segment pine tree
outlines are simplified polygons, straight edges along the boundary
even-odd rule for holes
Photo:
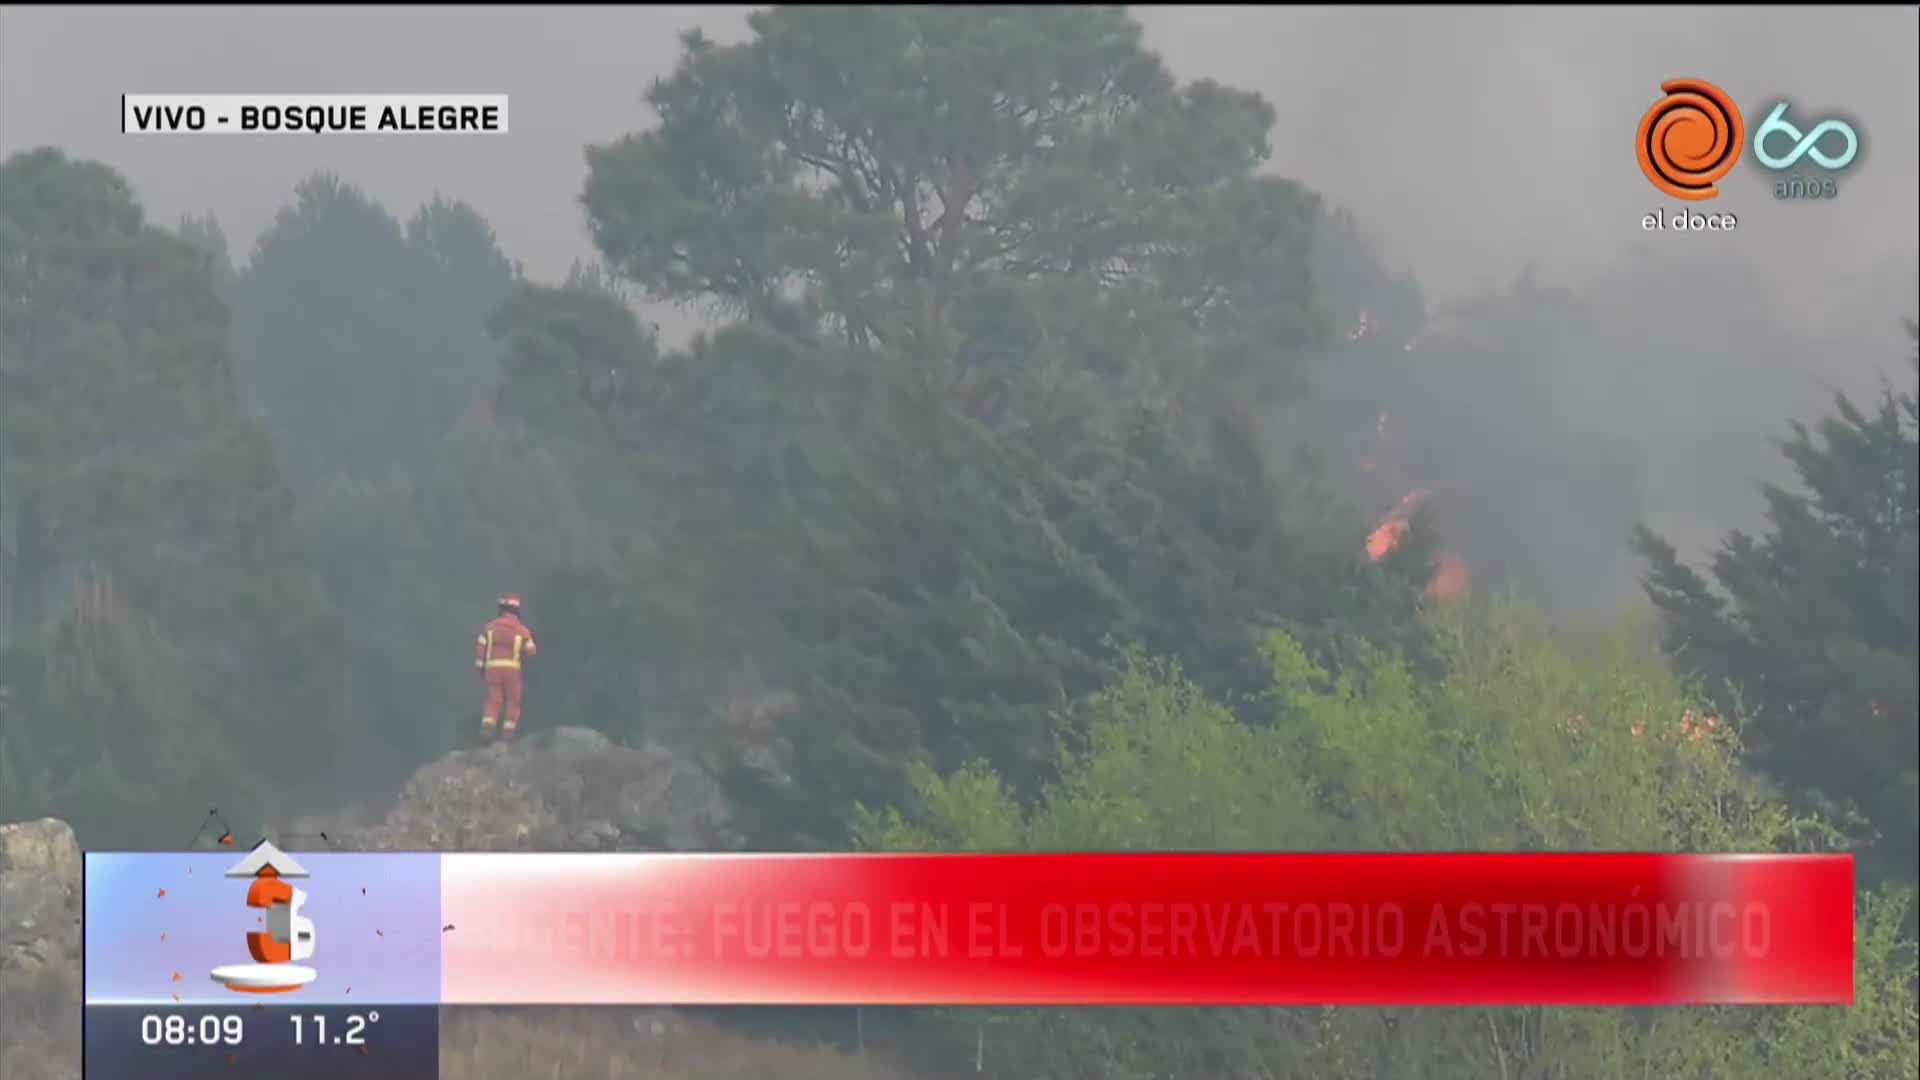
[[[1743,713],[1752,760],[1760,769],[1798,793],[1858,811],[1872,831],[1866,872],[1914,876],[1916,868],[1917,653],[1920,649],[1916,490],[1920,490],[1920,450],[1916,444],[1916,395],[1887,386],[1871,410],[1838,395],[1833,414],[1811,427],[1796,423],[1784,450],[1804,490],[1766,487],[1769,529],[1759,537],[1733,532],[1709,563],[1716,591],[1703,576],[1681,563],[1671,544],[1642,528],[1637,546],[1648,563],[1647,590],[1663,615],[1665,650],[1728,710]]]
[[[286,794],[303,779],[320,779],[333,730],[329,700],[340,673],[329,651],[340,636],[299,569],[291,526],[292,502],[264,432],[247,417],[231,367],[227,312],[206,246],[151,225],[124,179],[105,166],[41,148],[0,161],[0,528],[15,554],[0,570],[11,605],[11,635],[0,655],[0,681],[12,689],[1,740],[1,814],[55,813],[74,821],[90,845],[167,842],[177,814],[225,791],[231,804]]]
[[[290,474],[305,490],[333,475],[376,480],[395,466],[422,462],[498,376],[497,354],[485,331],[486,319],[515,283],[517,268],[499,252],[490,226],[470,207],[437,199],[421,208],[404,226],[375,201],[337,178],[322,173],[304,180],[258,244],[235,286],[238,360],[250,401],[271,423]]]
[[[723,46],[689,36],[679,69],[650,92],[660,125],[589,152],[587,217],[604,262],[650,300],[711,304],[734,321],[665,357],[632,340],[631,320],[592,291],[560,290],[510,305],[507,406],[532,420],[593,439],[618,466],[598,470],[647,513],[600,593],[633,595],[632,604],[588,603],[575,638],[598,667],[711,672],[717,654],[736,649],[799,703],[773,727],[787,767],[739,771],[738,801],[765,843],[836,844],[850,806],[910,800],[909,763],[989,760],[1025,792],[1041,786],[1054,763],[1061,709],[1110,677],[1116,643],[1138,642],[1179,655],[1225,695],[1258,688],[1251,625],[1280,622],[1343,635],[1391,628],[1418,603],[1422,567],[1402,576],[1368,566],[1360,553],[1367,522],[1342,519],[1310,481],[1273,461],[1258,403],[1288,383],[1293,358],[1322,332],[1309,271],[1318,199],[1299,185],[1261,172],[1273,108],[1258,96],[1209,83],[1177,84],[1118,9],[776,8],[753,15],[749,41]]]

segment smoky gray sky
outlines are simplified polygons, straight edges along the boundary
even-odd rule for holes
[[[1752,524],[1761,507],[1756,481],[1782,476],[1776,440],[1788,419],[1826,411],[1830,391],[1868,392],[1908,347],[1897,326],[1920,302],[1920,7],[1136,8],[1150,40],[1181,79],[1209,78],[1264,93],[1278,110],[1271,170],[1303,181],[1354,213],[1393,267],[1415,273],[1432,307],[1504,290],[1530,270],[1534,281],[1570,287],[1599,317],[1548,328],[1532,361],[1558,390],[1560,438],[1602,448],[1634,467],[1641,514],[1698,551],[1728,525]],[[746,7],[466,7],[72,8],[0,6],[0,154],[47,143],[121,169],[158,222],[214,211],[241,262],[303,176],[326,169],[367,191],[401,217],[437,194],[470,202],[494,225],[503,248],[539,279],[554,280],[590,251],[578,198],[585,180],[584,149],[649,125],[640,94],[677,61],[679,34],[696,26],[722,42],[744,36]],[[1863,151],[1830,200],[1781,201],[1750,156],[1721,182],[1721,197],[1692,207],[1738,216],[1734,233],[1642,232],[1644,214],[1684,208],[1642,176],[1634,148],[1640,119],[1671,78],[1705,78],[1727,89],[1754,128],[1780,99],[1803,129],[1838,114],[1859,126]],[[133,137],[118,131],[122,93],[508,93],[512,133],[502,137]],[[1539,410],[1539,403],[1505,399],[1497,380],[1485,388],[1488,409]],[[677,311],[648,310],[671,341],[692,327]],[[1524,463],[1535,450],[1519,443],[1501,451]],[[1565,536],[1594,526],[1569,515]]]
[[[1355,211],[1394,263],[1415,270],[1430,294],[1444,301],[1507,283],[1531,263],[1546,280],[1575,281],[1610,268],[1623,255],[1658,245],[1718,246],[1765,261],[1801,300],[1851,265],[1913,254],[1920,229],[1920,79],[1916,7],[1808,8],[1137,8],[1151,40],[1182,78],[1208,77],[1264,92],[1278,108],[1273,169],[1302,179]],[[437,192],[474,203],[533,275],[549,279],[589,252],[576,199],[584,179],[583,147],[646,125],[640,92],[675,62],[678,32],[697,26],[723,41],[744,35],[744,7],[404,7],[144,8],[0,7],[0,153],[45,143],[120,167],[160,221],[215,210],[241,258],[301,177],[318,168],[337,172],[403,214]],[[1713,206],[1741,216],[1734,236],[1642,236],[1640,215],[1674,201],[1658,196],[1639,173],[1632,147],[1638,120],[1668,77],[1716,80],[1750,112],[1783,95],[1809,116],[1841,110],[1864,128],[1866,152],[1831,203],[1776,203],[1755,169],[1742,164]],[[135,138],[117,130],[122,92],[505,92],[512,96],[512,133],[502,138]]]

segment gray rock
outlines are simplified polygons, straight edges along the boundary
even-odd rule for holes
[[[72,829],[64,822],[52,817],[34,821],[0,826],[0,872],[12,870],[46,873],[74,883],[77,891],[81,867],[81,853]]]
[[[717,782],[696,764],[658,744],[625,747],[592,730],[565,727],[523,743],[452,753],[418,771],[383,824],[356,833],[350,846],[386,850],[686,850],[738,848],[742,842],[731,826],[733,816]]]
[[[0,827],[0,1078],[27,1077],[65,1078],[78,1076],[80,987],[73,975],[81,966],[80,899],[81,853],[71,828],[59,820],[46,819]]]
[[[0,827],[0,974],[37,972],[52,968],[70,970],[77,967],[80,947],[79,912],[81,853],[71,828],[57,819],[42,820]]]
[[[63,879],[19,870],[0,873],[0,974],[19,972],[29,974],[76,963],[80,946],[79,923]]]

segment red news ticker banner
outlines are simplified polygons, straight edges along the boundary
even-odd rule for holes
[[[458,929],[441,937],[444,1004],[1491,1004],[1850,1003],[1853,999],[1853,864],[1851,856],[1584,854],[1148,854],[968,855],[443,855],[442,916]]]

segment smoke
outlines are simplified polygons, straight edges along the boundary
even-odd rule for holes
[[[1883,373],[1904,379],[1902,320],[1920,307],[1920,104],[1914,8],[1688,8],[1522,9],[1509,8],[1141,9],[1151,37],[1177,70],[1263,90],[1278,106],[1273,169],[1302,178],[1355,216],[1388,269],[1415,277],[1426,310],[1405,310],[1390,281],[1335,283],[1332,315],[1346,323],[1371,310],[1375,340],[1336,344],[1312,368],[1318,395],[1275,425],[1328,449],[1334,471],[1382,514],[1411,489],[1425,488],[1444,540],[1474,562],[1476,587],[1518,584],[1560,606],[1612,605],[1638,596],[1626,533],[1645,520],[1697,557],[1733,528],[1759,524],[1761,482],[1791,482],[1776,444],[1791,420],[1825,413],[1835,392],[1870,397]],[[1829,201],[1780,202],[1759,166],[1746,160],[1724,182],[1712,210],[1736,215],[1737,231],[1720,235],[1642,231],[1643,215],[1678,208],[1642,177],[1631,143],[1641,115],[1671,77],[1706,78],[1727,89],[1757,124],[1761,106],[1788,99],[1799,116],[1845,115],[1862,130],[1863,152]],[[1382,411],[1393,417],[1394,439],[1381,440],[1373,429]]]
[[[1631,591],[1631,563],[1591,552],[1623,552],[1624,524],[1642,516],[1697,550],[1756,514],[1755,482],[1780,475],[1773,441],[1791,417],[1818,414],[1834,389],[1870,393],[1879,372],[1901,370],[1899,318],[1915,313],[1920,222],[1920,14],[1912,8],[1138,8],[1150,41],[1182,78],[1208,78],[1263,91],[1278,109],[1272,170],[1301,178],[1356,215],[1391,270],[1411,272],[1430,310],[1399,314],[1383,334],[1434,333],[1433,347],[1397,355],[1429,366],[1342,373],[1338,348],[1315,369],[1325,392],[1350,397],[1357,440],[1391,396],[1424,448],[1438,518],[1463,541],[1504,515],[1513,550],[1529,553],[1546,579],[1611,581],[1602,595]],[[0,153],[47,143],[121,168],[159,221],[215,210],[241,261],[300,179],[318,169],[342,175],[403,216],[438,192],[473,204],[535,277],[555,281],[590,253],[577,200],[586,172],[582,149],[649,123],[638,95],[675,62],[678,33],[697,27],[723,42],[743,34],[745,8],[82,9],[11,7],[0,12]],[[1782,98],[1809,117],[1842,112],[1861,126],[1865,149],[1831,201],[1779,202],[1757,166],[1735,169],[1713,209],[1739,217],[1732,234],[1643,233],[1641,216],[1673,205],[1641,176],[1631,144],[1640,116],[1670,77],[1709,78],[1750,111]],[[514,131],[504,139],[138,139],[117,131],[122,92],[274,92],[508,92]],[[1450,306],[1507,295],[1506,316],[1448,336]],[[1542,290],[1565,289],[1565,303],[1509,296],[1525,274]],[[672,337],[688,324],[656,311]]]
[[[1686,252],[1716,242],[1699,236],[1646,237],[1637,228],[1641,215],[1674,200],[1660,198],[1640,174],[1632,145],[1638,121],[1668,78],[1701,77],[1723,86],[1749,112],[1780,97],[1813,114],[1843,112],[1858,121],[1866,146],[1831,205],[1777,207],[1765,179],[1745,163],[1735,171],[1715,209],[1735,211],[1742,225],[1719,247],[1769,269],[1775,282],[1799,288],[1893,254],[1912,260],[1920,227],[1920,49],[1920,13],[1913,8],[1782,7],[1745,9],[1674,6],[1653,8],[1141,8],[1151,41],[1183,76],[1213,78],[1265,92],[1278,107],[1273,168],[1308,182],[1356,212],[1395,265],[1415,271],[1430,296],[1453,301],[1507,286],[1530,264],[1548,282],[1575,284],[1612,271],[1622,257],[1648,249]]]

